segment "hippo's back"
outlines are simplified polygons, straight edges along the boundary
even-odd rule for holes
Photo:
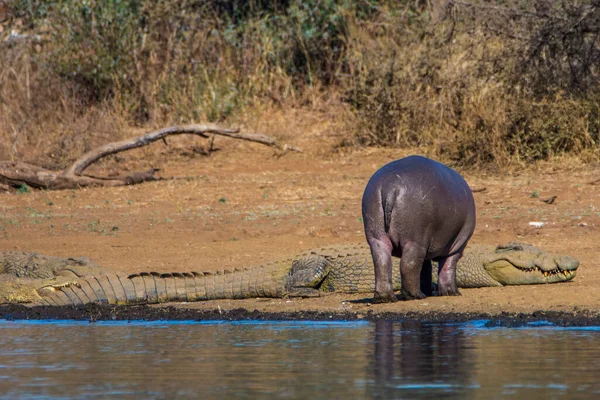
[[[362,207],[367,240],[371,237],[380,238],[385,236],[389,238],[394,248],[401,248],[404,242],[415,242],[428,249],[428,258],[440,257],[458,251],[470,238],[475,226],[475,206],[471,190],[465,180],[459,173],[439,162],[420,156],[410,156],[392,162],[382,167],[371,177],[364,192]]]

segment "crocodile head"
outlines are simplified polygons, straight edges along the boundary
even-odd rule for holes
[[[514,242],[498,246],[492,254],[485,257],[484,262],[484,268],[490,276],[502,285],[516,285],[531,284],[554,283],[568,281],[574,278],[579,264],[578,260],[570,256],[552,254],[529,244]]]

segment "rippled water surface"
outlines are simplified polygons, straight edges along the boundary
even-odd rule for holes
[[[0,321],[0,398],[176,398],[390,398],[519,398],[536,399],[559,398],[594,398],[600,395],[600,328],[565,329],[542,326],[523,328],[487,328],[480,321],[464,324],[423,324],[416,322],[186,322],[96,322],[22,322]]]

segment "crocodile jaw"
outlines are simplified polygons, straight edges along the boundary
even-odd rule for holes
[[[506,260],[502,259],[491,262],[485,264],[485,268],[488,274],[495,280],[504,286],[507,285],[519,285],[534,284],[555,283],[568,281],[572,279],[576,276],[576,269],[564,270],[558,267],[551,270],[545,270],[532,264],[525,267],[520,267]]]

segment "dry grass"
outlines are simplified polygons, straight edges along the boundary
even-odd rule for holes
[[[104,103],[92,104],[83,102],[73,87],[50,71],[40,61],[39,47],[25,43],[10,47],[4,46],[0,54],[0,160],[22,160],[48,166],[64,167],[70,160],[104,141],[118,139],[122,134],[125,124],[125,120],[115,107]]]
[[[592,77],[599,72],[595,67],[580,68],[577,60],[587,57],[594,60],[600,44],[592,24],[600,15],[600,7],[582,3],[579,8],[566,5],[543,13],[520,8],[456,1],[450,9],[438,10],[438,20],[433,23],[424,12],[408,8],[391,20],[389,10],[380,10],[377,23],[365,26],[355,37],[352,54],[359,73],[354,73],[349,99],[361,121],[356,140],[347,140],[350,144],[416,146],[426,147],[429,154],[458,165],[504,167],[512,164],[522,165],[564,154],[584,155],[587,160],[598,159],[600,139],[599,111]],[[575,63],[571,71],[561,63]],[[550,26],[556,30],[550,38],[547,33]],[[560,32],[564,33],[562,44],[554,43],[561,37]],[[577,28],[579,22],[584,26],[579,32]]]
[[[545,0],[523,8],[522,3],[484,4],[462,1],[447,2],[329,1],[290,2],[281,0],[236,3],[191,1],[165,2],[99,0],[89,4],[66,0],[8,1],[9,11],[0,40],[7,38],[11,29],[42,37],[42,41],[27,39],[10,46],[0,41],[0,159],[23,159],[60,167],[98,143],[119,139],[129,127],[151,128],[165,124],[215,121],[290,135],[290,126],[300,125],[303,131],[335,128],[342,145],[418,147],[428,154],[458,165],[503,167],[572,154],[589,161],[599,159],[600,120],[596,97],[598,72],[593,61],[599,51],[598,35],[588,34],[600,14],[600,7],[583,2],[578,6],[562,5],[539,11]],[[559,60],[576,61],[577,68],[567,68]],[[308,114],[315,113],[315,125],[307,126]],[[274,123],[269,117],[276,114],[289,116]],[[543,80],[552,71],[551,81]],[[323,118],[334,119],[325,125]]]

